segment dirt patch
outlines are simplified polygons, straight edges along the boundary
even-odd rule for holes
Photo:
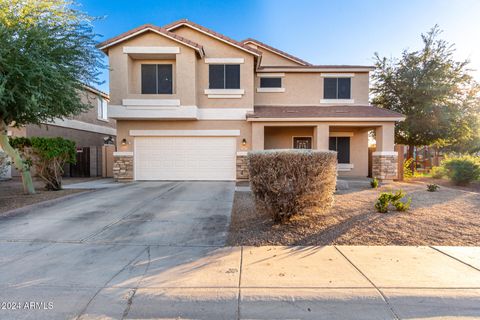
[[[426,183],[421,181],[405,183],[393,183],[375,190],[368,188],[365,184],[359,185],[352,184],[349,190],[340,191],[336,194],[334,207],[327,212],[296,218],[285,224],[273,224],[271,217],[262,212],[257,212],[250,192],[236,192],[233,206],[228,245],[235,245],[345,245],[431,245],[474,246],[480,245],[480,194],[442,186],[438,192],[426,192]],[[411,209],[406,212],[392,212],[385,214],[377,213],[373,207],[374,202],[381,191],[403,189],[412,199]]]
[[[34,185],[37,193],[33,195],[24,194],[22,183],[20,178],[14,178],[10,180],[0,181],[0,215],[5,212],[33,204],[53,199],[80,192],[87,191],[85,190],[70,189],[55,191],[48,191],[44,189],[44,182],[37,180],[34,181]]]

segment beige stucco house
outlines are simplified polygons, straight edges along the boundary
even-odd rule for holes
[[[336,65],[314,65],[253,39],[249,39],[239,42],[187,20],[181,20],[162,27],[144,25],[101,43],[98,47],[108,55],[110,63],[110,102],[107,115],[117,121],[117,150],[114,168],[117,179],[154,180],[231,180],[247,178],[245,159],[246,153],[251,150],[301,148],[338,151],[338,175],[366,177],[368,172],[368,131],[376,131],[376,151],[373,155],[373,175],[382,179],[393,179],[396,175],[396,154],[394,150],[394,123],[405,118],[400,114],[369,105],[369,74],[374,68],[370,66]]]

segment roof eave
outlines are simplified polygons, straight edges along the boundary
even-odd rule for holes
[[[271,121],[280,122],[298,121],[307,122],[326,122],[330,121],[341,122],[370,122],[374,121],[379,122],[395,122],[404,121],[406,117],[291,117],[293,118],[285,117],[256,117],[247,115],[247,121],[256,122],[254,121],[265,122],[273,122]]]
[[[241,42],[245,43],[243,44],[252,43],[260,47],[273,53],[281,56],[289,60],[304,66],[312,66],[312,64],[306,61],[294,57],[290,55],[286,55],[281,52],[278,49],[274,50],[272,49],[273,47],[270,48],[265,46],[265,45],[253,39],[247,39]]]

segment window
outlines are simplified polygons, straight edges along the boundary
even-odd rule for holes
[[[209,64],[209,89],[240,89],[240,64]]]
[[[351,99],[351,78],[324,78],[324,99]]]
[[[350,163],[350,137],[330,137],[329,140],[329,150],[336,151],[337,151],[337,155],[338,163]]]
[[[141,94],[173,94],[173,87],[172,64],[141,64]]]
[[[97,110],[97,118],[101,120],[108,120],[107,109],[107,102],[106,100],[99,96],[97,100],[97,105],[98,103]]]
[[[280,77],[265,77],[267,78],[262,77],[261,79],[260,77],[260,87],[263,88],[281,88],[282,86],[282,82]]]

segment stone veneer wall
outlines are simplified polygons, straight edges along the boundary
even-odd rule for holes
[[[113,173],[114,179],[118,181],[124,181],[133,180],[133,156],[114,156]]]
[[[247,158],[246,154],[237,155],[236,162],[236,179],[239,180],[248,180],[249,178],[248,167],[247,162]]]
[[[372,154],[372,176],[380,180],[392,180],[397,179],[398,175],[397,176],[398,156],[396,155],[378,155]]]

